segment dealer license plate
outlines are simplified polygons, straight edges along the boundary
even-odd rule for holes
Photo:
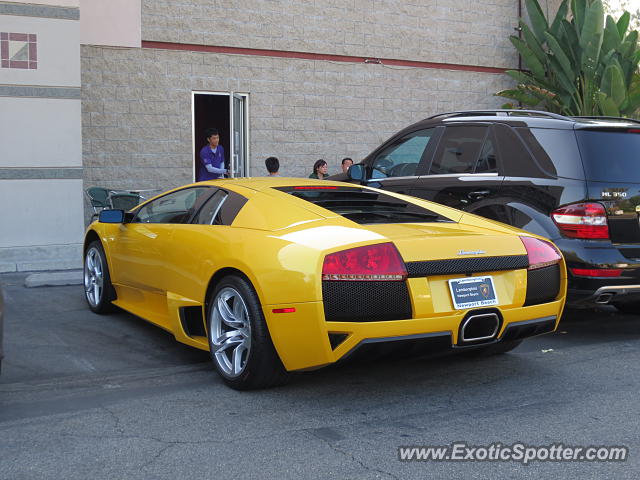
[[[465,309],[488,306],[497,305],[498,301],[492,278],[491,276],[485,276],[483,277],[468,277],[449,280],[449,286],[451,293],[454,306],[455,309]]]

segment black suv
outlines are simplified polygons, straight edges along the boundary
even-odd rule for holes
[[[628,119],[584,117],[567,117],[546,112],[518,110],[492,110],[448,113],[434,116],[407,127],[380,146],[360,163],[352,166],[347,175],[334,176],[330,179],[357,182],[430,200],[515,226],[549,238],[561,249],[567,261],[569,280],[569,302],[573,304],[612,303],[623,311],[640,312],[640,122]]]

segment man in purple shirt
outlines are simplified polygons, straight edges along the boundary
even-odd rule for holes
[[[201,181],[222,178],[224,174],[227,174],[227,170],[225,167],[225,160],[224,149],[219,143],[219,132],[214,127],[206,130],[205,134],[208,144],[203,147],[200,152],[200,161],[198,165],[196,176],[196,181]]]

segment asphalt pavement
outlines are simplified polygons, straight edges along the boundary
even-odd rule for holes
[[[450,356],[362,361],[302,374],[286,387],[250,392],[235,392],[224,385],[215,374],[207,353],[178,344],[170,334],[124,311],[101,317],[87,310],[80,285],[25,288],[25,274],[0,274],[6,302],[5,355],[0,383],[0,479],[112,479],[239,478],[326,479],[527,478],[636,479],[640,470],[640,430],[638,392],[640,365],[640,316],[617,313],[612,307],[568,312],[556,333],[531,339],[509,354],[476,360]],[[532,446],[627,446],[630,452],[625,462],[577,462],[535,461],[527,465],[516,461],[399,461],[399,446],[447,446],[455,441],[482,447],[497,443],[507,446],[520,442]]]

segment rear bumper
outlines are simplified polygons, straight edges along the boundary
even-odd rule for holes
[[[587,290],[568,290],[568,304],[572,306],[587,306],[595,304],[606,304],[623,299],[627,301],[636,299],[640,301],[640,284],[635,285],[606,285],[598,287],[595,291]]]
[[[568,283],[567,298],[567,304],[571,306],[587,306],[602,303],[608,303],[615,298],[628,300],[637,295],[640,301],[640,260],[626,257],[621,252],[617,245],[608,241],[569,239],[555,239],[555,243],[562,250],[567,266],[567,279]],[[573,275],[572,268],[591,269],[622,269],[622,274],[618,277],[586,277]]]
[[[323,302],[310,302],[303,304],[297,304],[295,313],[284,315],[271,315],[268,310],[265,314],[274,345],[286,369],[291,371],[318,368],[339,361],[366,345],[410,341],[426,341],[424,353],[430,353],[428,343],[435,338],[447,348],[452,349],[459,344],[459,334],[461,324],[470,311],[458,311],[443,315],[435,315],[424,318],[376,322],[313,322],[312,318],[323,319]],[[488,345],[500,340],[515,340],[553,331],[557,328],[565,298],[553,302],[526,307],[500,309],[501,323],[494,336],[481,343],[474,343],[470,346]],[[343,334],[344,341],[332,346],[330,340],[329,335]]]

